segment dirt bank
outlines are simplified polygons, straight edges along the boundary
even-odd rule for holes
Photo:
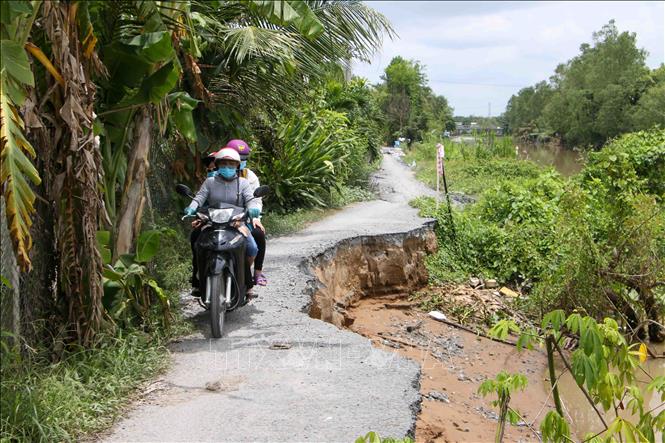
[[[311,286],[312,302],[308,309],[311,316],[353,331],[370,339],[376,348],[416,361],[421,366],[420,387],[420,401],[414,406],[415,436],[417,441],[476,442],[492,441],[497,425],[496,409],[490,405],[492,398],[482,399],[476,392],[481,382],[503,371],[525,374],[529,381],[529,389],[514,396],[511,405],[519,411],[524,411],[525,424],[507,430],[506,441],[538,441],[528,423],[537,429],[543,414],[535,416],[547,398],[544,376],[547,363],[545,355],[539,352],[519,354],[513,346],[495,342],[433,320],[405,295],[420,290],[429,283],[424,258],[436,249],[436,239],[429,224],[420,228],[404,233],[357,237],[340,242],[305,263],[312,275]],[[451,311],[458,305],[473,306],[476,311],[470,315],[472,321],[481,321],[501,310],[502,316],[509,310],[493,290],[474,289],[467,286],[448,285],[443,287],[426,289],[450,302]]]
[[[312,302],[308,312],[312,317],[326,321],[340,327],[349,325],[345,309],[365,296],[377,296],[411,292],[427,285],[428,275],[424,262],[426,256],[436,251],[436,237],[433,231],[433,223],[428,223],[422,227],[404,233],[388,234],[373,236],[362,236],[343,241],[315,257],[304,266],[316,276],[313,280]]]

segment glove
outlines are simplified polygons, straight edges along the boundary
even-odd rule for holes
[[[248,212],[249,217],[252,218],[256,218],[260,216],[260,210],[257,208],[250,208]]]
[[[196,210],[190,207],[186,207],[184,211],[186,216],[192,216],[196,215]]]

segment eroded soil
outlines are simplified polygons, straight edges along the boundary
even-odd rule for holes
[[[528,387],[524,392],[516,393],[511,400],[511,406],[521,413],[526,421],[515,427],[507,427],[505,441],[538,441],[533,431],[538,428],[547,408],[538,413],[546,402],[552,408],[551,399],[547,398],[546,380],[543,376],[547,364],[545,354],[537,351],[518,353],[515,347],[490,340],[434,320],[402,296],[363,298],[347,309],[349,329],[369,338],[375,346],[397,353],[417,361],[422,367],[421,385],[422,407],[416,426],[416,442],[493,442],[497,424],[497,408],[492,407],[491,402],[494,398],[483,399],[476,392],[483,380],[493,377],[502,370],[512,373],[523,373],[528,379]]]

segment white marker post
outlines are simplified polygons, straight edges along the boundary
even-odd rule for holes
[[[439,207],[440,195],[440,178],[443,174],[443,160],[445,156],[445,152],[444,147],[441,143],[436,144],[437,152],[436,156],[437,160],[437,178],[436,182],[437,182],[436,188],[437,192],[436,197],[436,210],[438,211]]]

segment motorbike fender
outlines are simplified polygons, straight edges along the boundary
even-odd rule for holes
[[[220,254],[214,254],[210,259],[208,267],[208,271],[209,275],[218,275],[222,273],[225,268],[229,268],[233,275],[232,264],[227,259],[226,257]]]

